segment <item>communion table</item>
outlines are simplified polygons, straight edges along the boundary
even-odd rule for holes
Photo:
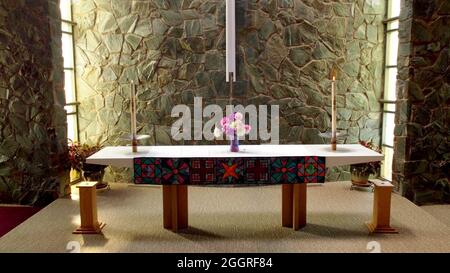
[[[359,144],[344,144],[338,146],[336,151],[332,151],[330,145],[240,145],[240,152],[229,152],[229,146],[215,145],[180,146],[139,146],[137,152],[133,153],[130,146],[106,147],[88,158],[86,163],[134,168],[134,180],[136,184],[151,184],[162,185],[163,199],[163,228],[175,230],[188,228],[188,185],[240,185],[244,184],[255,185],[267,185],[280,184],[282,189],[282,226],[297,229],[306,225],[306,198],[307,194],[306,185],[310,183],[325,183],[326,168],[383,160],[382,155]]]

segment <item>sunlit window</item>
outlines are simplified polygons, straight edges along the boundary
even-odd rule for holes
[[[385,21],[386,25],[385,31],[386,35],[385,71],[384,86],[383,128],[382,145],[383,153],[385,157],[382,165],[381,176],[386,179],[392,181],[393,148],[394,142],[395,113],[397,74],[397,62],[399,42],[399,20],[401,1],[399,0],[387,0],[387,16]]]
[[[76,88],[74,52],[73,33],[73,28],[75,24],[72,19],[71,0],[61,0],[60,3],[61,19],[62,41],[62,50],[64,61],[65,92],[66,104],[65,109],[67,113],[67,125],[68,133],[67,131],[68,138],[74,141],[78,141],[78,121],[77,117],[78,109],[77,95]]]

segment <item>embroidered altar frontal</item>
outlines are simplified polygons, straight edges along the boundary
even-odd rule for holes
[[[291,157],[287,158],[279,157],[272,158],[268,157],[262,158],[134,158],[134,179],[136,184],[162,184],[166,185],[175,184],[197,185],[220,184],[281,184],[304,183],[321,183],[325,182],[325,157],[308,156],[304,157]]]

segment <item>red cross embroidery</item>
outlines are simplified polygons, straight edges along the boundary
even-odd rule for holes
[[[233,177],[237,179],[240,177],[236,174],[237,163],[230,166],[226,165],[228,164],[222,163],[222,165],[225,171],[223,176],[223,180],[224,179],[228,177]]]

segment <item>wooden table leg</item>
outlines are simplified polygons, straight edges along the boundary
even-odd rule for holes
[[[293,226],[293,185],[291,184],[282,184],[282,226],[284,227],[288,227],[292,228]]]
[[[172,229],[175,233],[180,229],[184,229],[188,227],[188,190],[186,185],[163,185],[163,224],[165,229]]]
[[[163,225],[165,229],[171,229],[172,227],[172,201],[171,191],[172,193],[171,185],[164,185],[162,186],[163,196]]]
[[[178,193],[178,209],[177,207],[178,215],[178,228],[180,229],[184,229],[188,228],[188,186],[184,185],[176,185]]]
[[[171,185],[171,225],[172,231],[177,232],[178,230],[178,202],[179,204],[178,195],[178,190],[177,186],[173,185]]]
[[[398,233],[398,231],[390,226],[390,220],[391,198],[391,193],[393,188],[392,184],[386,181],[377,181],[373,181],[374,189],[373,213],[372,222],[367,222],[366,224],[371,234],[372,233]]]
[[[80,227],[76,229],[73,233],[76,234],[98,234],[102,233],[101,231],[105,224],[98,222],[97,215],[96,189],[97,182],[82,182],[77,185],[79,192],[80,216],[81,223]]]
[[[306,225],[307,206],[307,186],[306,182],[301,184],[294,184],[293,195],[293,226],[294,230],[298,230]]]

